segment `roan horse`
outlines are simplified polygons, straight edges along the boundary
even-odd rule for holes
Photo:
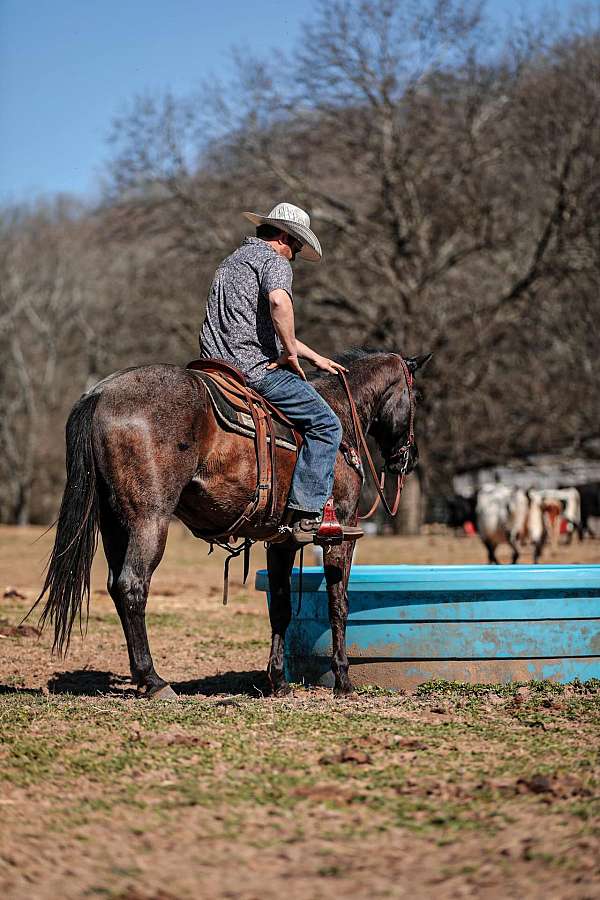
[[[109,567],[108,589],[118,612],[126,639],[133,681],[148,697],[171,698],[177,696],[155,670],[146,633],[145,610],[152,574],[163,556],[171,515],[175,515],[195,532],[219,533],[240,516],[256,489],[256,460],[252,440],[220,428],[203,382],[192,371],[169,365],[153,365],[121,371],[101,381],[75,404],[66,426],[67,478],[46,579],[38,603],[48,594],[40,622],[54,622],[54,650],[66,651],[74,622],[89,606],[91,565],[100,531]],[[339,358],[348,368],[347,377],[364,432],[373,435],[390,472],[398,472],[404,463],[399,450],[406,441],[410,417],[410,400],[401,358],[396,353],[354,350]],[[297,548],[293,543],[269,543],[267,557],[271,594],[270,617],[273,636],[267,672],[275,695],[289,692],[283,669],[285,632],[291,619],[290,576]],[[324,560],[333,643],[332,669],[335,677],[335,695],[351,693],[345,638],[348,611],[347,584],[350,571],[352,543],[326,547]],[[340,522],[356,523],[363,477],[340,453],[336,461],[333,497]],[[348,401],[340,381],[333,375],[316,377],[313,383],[340,418],[347,446],[356,445]],[[290,450],[277,449],[277,514],[283,514],[296,455]],[[405,360],[411,374],[428,361],[429,355]],[[263,540],[268,536],[261,529],[247,528],[239,536]],[[412,470],[418,461],[417,446],[412,444],[406,470]]]

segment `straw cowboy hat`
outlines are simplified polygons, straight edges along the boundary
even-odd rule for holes
[[[299,254],[302,258],[312,261],[319,261],[323,255],[319,240],[310,228],[310,217],[305,211],[298,207],[289,203],[278,203],[266,217],[259,214],[250,212],[243,212],[244,216],[256,225],[268,224],[277,227],[284,231],[303,243],[303,248]]]

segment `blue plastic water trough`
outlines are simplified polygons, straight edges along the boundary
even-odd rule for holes
[[[472,683],[496,683],[544,678],[560,682],[600,678],[600,565],[478,566],[353,566],[349,586],[348,652],[353,682],[403,690],[435,678]],[[286,677],[293,682],[333,684],[330,668],[331,643],[325,578],[321,568],[304,569],[303,595],[300,616],[294,615],[286,637]],[[268,591],[267,571],[257,572],[256,589]],[[292,581],[294,612],[297,604],[298,571],[294,570]]]

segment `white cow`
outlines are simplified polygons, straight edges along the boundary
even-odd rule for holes
[[[493,483],[482,485],[477,496],[476,515],[477,530],[488,552],[489,564],[498,564],[495,551],[500,544],[508,543],[513,550],[512,564],[516,563],[519,557],[518,543],[526,540],[529,524],[529,500],[523,489]]]
[[[528,500],[529,506],[526,528],[523,537],[523,542],[529,540],[533,546],[533,559],[534,565],[538,563],[548,536],[547,522],[549,509],[547,504],[539,497],[537,492],[533,490],[529,490],[526,495]]]
[[[581,505],[580,494],[576,488],[567,488],[565,489],[542,489],[529,491],[532,507],[539,507],[543,520],[543,529],[550,534],[551,543],[554,548],[558,545],[560,530],[561,519],[565,518],[570,533],[581,528]]]

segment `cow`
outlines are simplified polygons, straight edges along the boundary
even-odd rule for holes
[[[495,483],[483,485],[478,492],[476,508],[476,524],[478,533],[488,552],[488,563],[498,564],[495,551],[500,544],[508,543],[513,551],[512,564],[516,563],[519,557],[518,543],[523,543],[526,539],[529,527],[529,500],[524,490]],[[534,532],[538,535],[540,521],[536,521]]]
[[[600,482],[591,482],[577,485],[576,488],[580,496],[580,523],[577,529],[581,540],[586,532],[593,538],[596,536],[589,525],[589,521],[590,517],[600,517]]]
[[[475,522],[476,516],[476,494],[470,497],[466,497],[461,495],[455,495],[445,499],[447,517],[446,524],[453,528],[459,528],[464,526],[466,522]]]
[[[533,564],[538,563],[548,536],[547,521],[544,504],[540,498],[536,496],[535,490],[528,490],[526,495],[529,506],[524,534],[523,541],[531,543],[533,547]]]
[[[543,489],[529,491],[530,500],[541,505],[545,526],[549,534],[553,548],[558,547],[558,540],[561,530],[561,520],[565,520],[567,524],[567,531],[570,536],[576,529],[581,535],[581,501],[579,491],[575,488],[561,488],[559,489]]]

